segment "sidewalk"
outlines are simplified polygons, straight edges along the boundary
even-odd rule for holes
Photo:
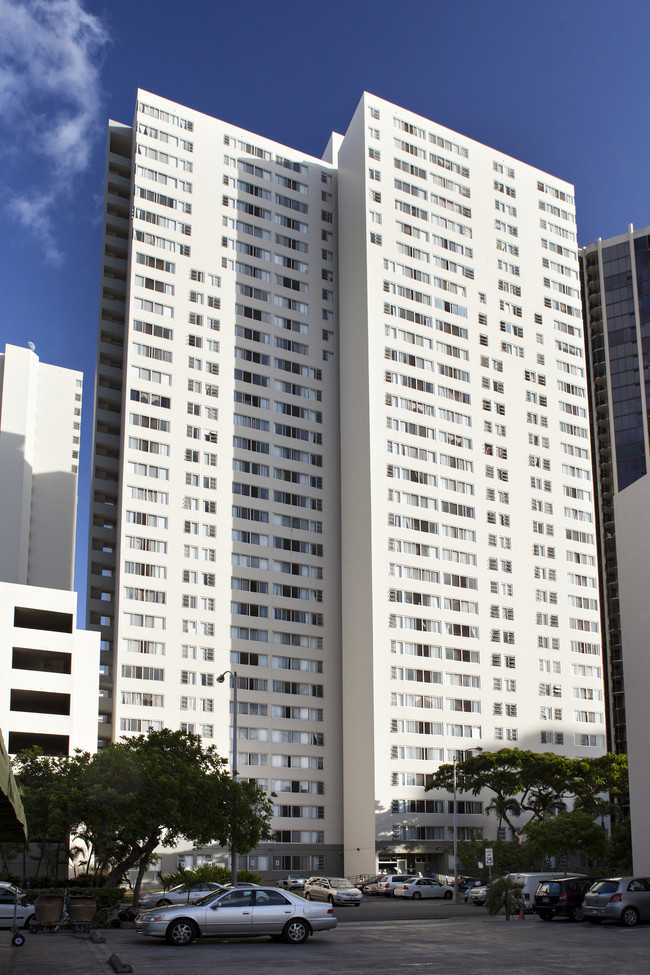
[[[51,933],[45,932],[33,935],[25,931],[25,943],[19,947],[11,945],[11,931],[3,928],[0,932],[0,975],[64,975],[106,975],[113,972],[108,963],[109,955],[117,948],[110,946],[108,941],[104,944],[94,944],[87,935],[77,936],[68,931]],[[112,933],[101,931],[102,936]]]

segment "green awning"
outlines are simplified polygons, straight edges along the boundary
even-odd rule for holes
[[[28,834],[26,820],[23,806],[1,731],[0,732],[0,842],[26,842]]]

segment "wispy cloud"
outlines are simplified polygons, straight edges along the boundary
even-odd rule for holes
[[[83,0],[0,0],[0,122],[5,146],[11,146],[8,173],[20,173],[20,185],[11,186],[10,214],[28,231],[38,236],[49,262],[60,262],[55,229],[56,208],[73,187],[75,180],[87,167],[99,128],[99,110],[101,102],[100,60],[110,38],[102,21],[84,9]]]

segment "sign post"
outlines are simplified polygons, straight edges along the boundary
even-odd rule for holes
[[[489,868],[489,877],[490,883],[492,877],[493,855],[493,848],[489,847],[486,847],[485,852],[485,863]]]

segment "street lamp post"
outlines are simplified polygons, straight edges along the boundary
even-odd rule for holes
[[[454,903],[458,903],[458,865],[457,842],[457,775],[456,773],[457,759],[456,753],[454,751],[453,766],[453,849],[454,871]]]
[[[232,761],[231,765],[233,782],[237,782],[237,721],[238,717],[237,680],[237,671],[226,670],[216,678],[217,683],[224,683],[226,675],[230,675],[233,692],[232,698],[233,704],[233,719],[232,723],[233,731],[232,756]],[[237,868],[236,857],[237,855],[234,843],[231,843],[231,882],[234,888],[237,882]]]
[[[457,764],[458,760],[456,751],[454,752],[453,765],[453,849],[454,871],[454,893],[453,897],[454,903],[458,903],[459,899],[458,880],[458,857],[457,848],[458,844],[457,840],[458,836],[457,829]],[[465,756],[471,755],[473,751],[480,752],[483,750],[479,745],[474,749],[465,750]]]

